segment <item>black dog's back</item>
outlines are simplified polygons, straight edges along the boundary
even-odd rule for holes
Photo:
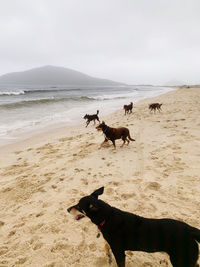
[[[104,228],[102,226],[102,233],[112,249],[119,266],[123,266],[124,258],[124,251],[129,250],[133,251],[154,252],[166,252],[170,257],[171,262],[174,267],[196,267],[196,263],[198,258],[198,246],[195,240],[200,241],[200,230],[192,227],[185,223],[171,219],[151,219],[142,217],[126,212],[124,212],[115,208],[111,208],[109,212],[113,216],[107,221],[108,226]],[[104,209],[108,209],[106,205]]]
[[[112,216],[107,222],[108,226],[114,230],[120,229],[120,234],[116,230],[115,236],[119,236],[118,245],[123,244],[125,250],[134,250],[150,252],[163,251],[170,253],[175,249],[179,250],[182,244],[187,244],[191,239],[195,239],[200,242],[200,230],[194,228],[183,222],[171,219],[166,218],[162,219],[156,219],[146,218],[127,212],[118,209],[110,206],[104,205],[105,213],[106,214],[110,213]],[[107,231],[102,228],[102,232],[106,235]],[[101,209],[103,209],[102,206],[101,204]]]
[[[99,114],[99,110],[97,110],[97,113],[92,115],[86,114],[84,117],[84,119],[87,119],[86,126],[87,127],[92,120],[93,120],[95,124],[95,120],[99,121],[100,122],[98,115]]]

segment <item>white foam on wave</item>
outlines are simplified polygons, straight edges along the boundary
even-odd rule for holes
[[[92,99],[97,100],[108,100],[123,99],[131,97],[136,95],[136,92],[130,92],[132,93],[128,92],[130,93],[116,94],[110,94],[108,95],[104,94],[106,95],[93,96]]]
[[[22,90],[18,91],[0,91],[0,95],[9,95],[7,96],[12,95],[21,95],[26,93]]]

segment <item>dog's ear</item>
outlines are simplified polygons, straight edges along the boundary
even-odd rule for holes
[[[96,198],[98,198],[98,196],[103,194],[104,190],[104,187],[102,187],[94,191],[91,195],[92,196]]]
[[[106,122],[102,121],[102,124],[105,125],[105,123]]]

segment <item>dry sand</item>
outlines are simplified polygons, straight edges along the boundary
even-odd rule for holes
[[[67,208],[75,203],[83,196],[104,185],[105,191],[101,198],[116,207],[144,216],[154,218],[168,217],[185,221],[193,226],[200,228],[200,107],[200,88],[182,88],[150,100],[146,100],[134,106],[134,113],[125,117],[122,109],[104,118],[107,124],[115,127],[120,126],[127,126],[136,142],[130,142],[129,146],[120,147],[122,141],[117,141],[116,151],[111,144],[100,148],[100,145],[104,138],[102,134],[96,130],[92,124],[86,129],[83,125],[76,127],[42,135],[14,144],[1,148],[0,157],[0,266],[39,266],[43,267],[80,266],[108,266],[107,259],[105,255],[103,238],[96,239],[97,228],[86,218],[80,221],[74,221],[72,216],[67,213]],[[144,267],[171,266],[167,255],[163,253],[157,253],[151,254],[139,252],[127,252],[127,267],[135,266]],[[153,101],[163,102],[163,112],[154,114],[149,113],[148,104]],[[111,266],[116,266],[114,261]]]

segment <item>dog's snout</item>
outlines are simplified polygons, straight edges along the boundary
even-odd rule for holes
[[[70,212],[72,208],[73,207],[71,207],[66,210],[69,212],[70,214]]]

